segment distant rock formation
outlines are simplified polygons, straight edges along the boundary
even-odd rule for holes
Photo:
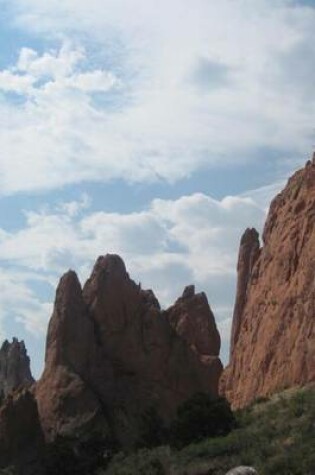
[[[30,360],[27,354],[24,343],[23,341],[19,341],[14,337],[12,343],[10,343],[6,340],[3,344],[0,350],[0,403],[9,393],[18,388],[21,388],[29,386],[34,382],[34,380],[31,374],[30,365]]]
[[[82,290],[76,274],[71,270],[61,278],[57,291],[54,310],[48,329],[44,374],[35,388],[40,418],[46,439],[51,440],[58,434],[79,434],[88,427],[113,437],[123,445],[131,445],[135,442],[141,417],[147,408],[154,407],[165,422],[172,418],[179,404],[197,392],[218,393],[218,382],[223,368],[219,359],[220,339],[211,310],[204,294],[195,295],[193,289],[187,290],[171,309],[163,313],[153,292],[143,290],[130,279],[122,259],[116,255],[106,255],[98,259],[91,275]],[[189,336],[191,327],[194,332]]]
[[[246,230],[241,242],[239,257],[237,293],[232,329],[230,362],[221,379],[221,392],[225,394],[235,408],[243,407],[259,396],[267,396],[288,387],[301,386],[315,380],[315,155],[312,161],[307,162],[306,166],[292,176],[284,190],[272,201],[263,234],[263,246],[259,250],[258,233],[254,230]]]

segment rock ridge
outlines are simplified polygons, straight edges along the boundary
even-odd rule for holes
[[[54,309],[48,329],[44,372],[35,389],[39,415],[46,440],[52,440],[58,435],[77,434],[89,427],[113,437],[124,446],[134,444],[137,439],[141,417],[146,408],[155,407],[160,417],[167,423],[173,416],[179,404],[197,392],[207,392],[214,396],[218,394],[218,382],[223,368],[219,358],[220,337],[205,294],[196,294],[193,286],[186,288],[182,297],[168,310],[162,311],[152,290],[144,290],[130,278],[122,259],[116,255],[108,254],[98,258],[90,277],[82,288],[75,272],[70,271],[62,277],[57,289]],[[189,337],[187,328],[193,328],[193,334]]]

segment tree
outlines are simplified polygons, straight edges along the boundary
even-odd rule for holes
[[[197,393],[190,399],[185,402],[178,408],[176,416],[171,427],[171,434],[172,444],[178,447],[182,447],[190,443],[195,442],[207,437],[223,436],[228,434],[235,425],[235,420],[228,401],[222,397],[215,398],[203,393]]]

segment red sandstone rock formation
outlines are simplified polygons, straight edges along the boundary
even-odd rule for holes
[[[29,386],[34,382],[30,369],[30,361],[26,351],[25,346],[23,341],[19,342],[15,337],[11,343],[5,340],[0,350],[0,400],[6,397],[9,393],[18,388],[21,388]]]
[[[166,311],[166,315],[173,328],[176,330],[177,334],[181,336],[197,354],[204,356],[209,356],[218,355],[220,350],[220,336],[216,326],[214,317],[207,300],[205,293],[195,294],[195,287],[192,285],[185,288],[182,297],[177,300],[175,304]]]
[[[115,437],[124,445],[132,444],[137,437],[137,430],[141,417],[147,408],[154,406],[166,423],[173,415],[178,405],[196,392],[202,391],[216,395],[222,367],[219,357],[220,342],[214,319],[204,295],[185,295],[167,312],[163,313],[152,291],[144,291],[131,280],[120,257],[115,255],[108,255],[98,259],[90,277],[82,290],[76,274],[70,270],[61,280],[57,292],[54,311],[49,326],[47,341],[45,370],[36,390],[39,412],[46,439],[52,439],[58,434],[77,434],[89,427]],[[174,318],[191,325],[194,330],[193,340],[187,342],[187,332],[174,331],[170,323]],[[205,335],[198,335],[198,330],[205,331]]]
[[[315,196],[315,159],[306,164],[305,168],[294,174],[283,191],[272,201],[263,234],[263,246],[259,250],[257,233],[253,230],[247,230],[241,241],[238,269],[238,285],[232,332],[230,365],[225,369],[221,382],[221,390],[233,404],[234,408],[243,407],[259,396],[266,396],[287,387],[306,384],[315,380]]]

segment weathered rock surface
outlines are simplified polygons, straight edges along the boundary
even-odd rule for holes
[[[204,295],[185,294],[169,311],[162,312],[152,291],[144,291],[130,279],[122,259],[114,254],[98,258],[90,278],[82,289],[75,273],[70,271],[61,280],[57,291],[54,311],[49,326],[47,341],[45,370],[36,390],[39,412],[46,438],[51,440],[58,434],[78,433],[89,426],[117,439],[124,445],[130,445],[135,441],[141,416],[147,408],[154,406],[166,423],[174,414],[178,405],[196,392],[205,392],[217,395],[218,383],[222,368],[219,358],[220,341],[213,317]],[[187,332],[174,331],[170,322],[174,319],[190,323],[194,329],[193,340],[187,341]],[[198,328],[206,333],[206,338],[198,333]],[[196,319],[195,328],[192,320]]]
[[[250,229],[248,228],[243,235],[241,239],[240,246],[237,269],[238,278],[237,283],[236,299],[235,304],[233,318],[230,348],[230,352],[231,358],[234,352],[234,349],[238,339],[241,326],[241,320],[245,305],[246,305],[248,291],[250,279],[254,265],[260,253],[259,235],[255,228]]]
[[[21,388],[29,386],[34,382],[30,369],[30,361],[25,348],[24,341],[19,342],[15,337],[11,344],[6,340],[3,344],[0,350],[0,401],[4,399],[9,393],[18,388]]]
[[[283,191],[272,201],[263,234],[263,246],[259,250],[257,233],[253,230],[247,230],[242,238],[239,257],[237,295],[232,329],[230,362],[221,379],[221,392],[225,394],[235,408],[243,407],[259,396],[267,396],[288,387],[302,386],[315,379],[315,191],[315,160],[306,164],[305,168],[294,174]]]
[[[218,355],[220,350],[220,336],[216,326],[214,317],[207,300],[205,293],[195,294],[195,287],[192,285],[185,288],[182,297],[177,300],[176,303],[165,312],[167,318],[175,330],[197,354],[207,356]]]

